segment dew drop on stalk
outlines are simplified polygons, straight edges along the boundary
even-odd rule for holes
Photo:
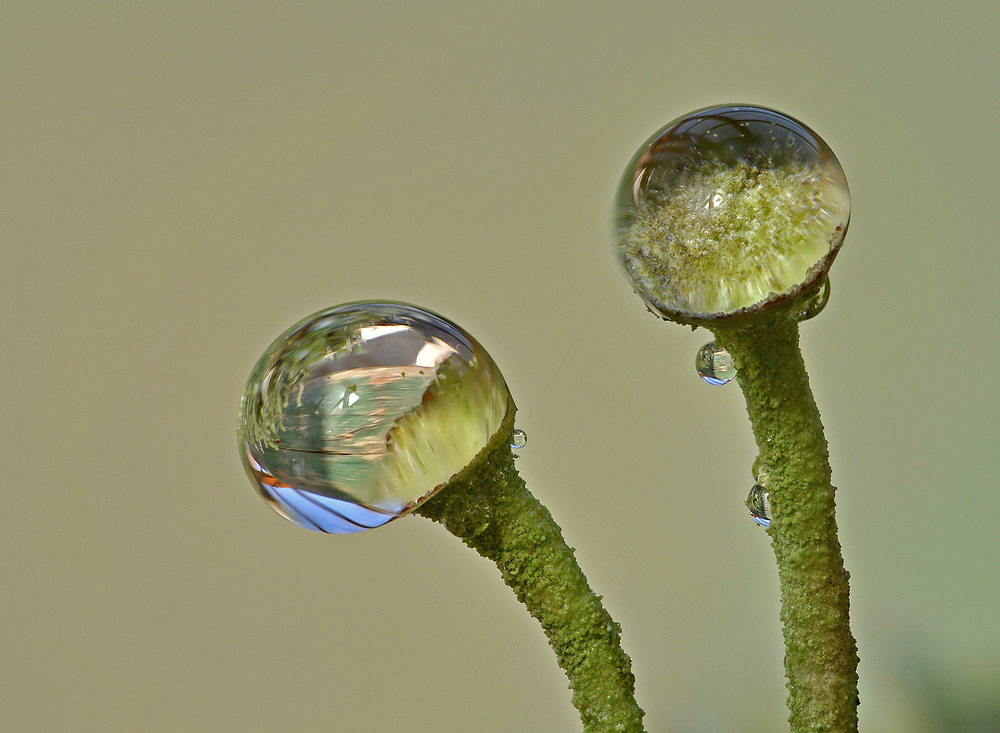
[[[696,368],[700,377],[709,384],[719,386],[726,384],[736,377],[737,371],[734,366],[730,354],[724,348],[717,348],[715,342],[711,341],[702,346],[696,355]]]
[[[402,303],[366,301],[345,304],[318,312],[290,328],[267,349],[252,372],[240,404],[239,446],[244,466],[262,498],[280,515],[307,529],[331,533],[351,533],[380,526],[413,509],[464,468],[482,450],[501,425],[508,409],[509,393],[503,377],[486,351],[464,330],[434,313]]]
[[[511,447],[516,450],[524,447],[527,442],[527,436],[524,430],[518,429],[513,430]]]
[[[773,519],[769,498],[769,494],[766,488],[759,483],[755,483],[750,491],[745,503],[753,520],[761,526],[768,527]]]
[[[799,323],[815,317],[826,307],[830,297],[830,283],[829,276],[826,276],[821,283],[819,289],[810,295],[804,298],[801,302],[797,302],[790,313],[791,318]]]

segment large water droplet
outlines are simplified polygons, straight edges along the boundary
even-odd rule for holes
[[[735,105],[706,108],[677,119],[651,137],[639,150],[625,170],[617,196],[615,218],[615,248],[618,259],[637,293],[656,314],[684,322],[696,322],[756,307],[808,286],[821,276],[841,244],[849,222],[850,202],[846,176],[831,149],[814,131],[787,115],[761,107]]]
[[[524,430],[519,429],[515,429],[512,434],[512,438],[511,447],[516,450],[524,447],[527,442],[527,436]]]
[[[715,342],[711,341],[702,346],[696,356],[696,368],[699,375],[708,384],[719,386],[726,384],[736,377],[737,371],[732,362],[731,356],[725,349],[716,347]]]
[[[759,483],[755,483],[750,491],[745,503],[749,511],[752,518],[760,525],[765,527],[769,526],[773,518],[767,489]]]
[[[304,528],[331,533],[355,532],[380,526],[411,510],[462,469],[477,455],[499,428],[508,408],[509,392],[501,374],[485,350],[465,331],[438,315],[410,305],[387,302],[355,302],[320,311],[292,327],[270,346],[253,369],[241,402],[239,426],[240,449],[245,468],[264,500],[278,513]]]

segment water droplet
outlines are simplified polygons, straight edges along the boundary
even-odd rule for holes
[[[513,430],[511,448],[516,450],[524,447],[527,442],[527,436],[524,430],[518,429]]]
[[[769,498],[769,494],[766,488],[759,483],[755,483],[750,491],[745,503],[753,520],[762,526],[768,527],[773,519]]]
[[[826,306],[830,297],[830,284],[829,275],[823,279],[818,290],[806,297],[801,302],[797,302],[790,314],[791,318],[798,322],[809,320],[819,314]]]
[[[717,348],[714,341],[710,341],[699,350],[696,356],[696,368],[699,375],[708,384],[719,386],[726,384],[736,377],[737,371],[732,362],[731,356],[725,349]]]
[[[815,132],[791,117],[767,108],[731,105],[703,109],[677,119],[651,137],[629,162],[620,184],[616,204],[615,253],[634,288],[650,309],[661,316],[690,323],[719,317],[776,300],[816,281],[840,246],[850,218],[850,198],[845,174],[832,150]]]
[[[437,315],[411,305],[387,302],[355,302],[320,311],[290,328],[269,347],[253,369],[241,402],[239,425],[240,449],[244,466],[261,496],[278,513],[304,528],[331,533],[355,532],[380,526],[411,510],[470,463],[499,428],[508,408],[509,392],[500,372],[486,351],[463,329]]]

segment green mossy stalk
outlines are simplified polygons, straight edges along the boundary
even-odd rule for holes
[[[737,378],[743,393],[759,452],[757,471],[768,492],[773,519],[768,530],[777,562],[781,591],[781,615],[786,651],[789,720],[792,733],[855,733],[858,726],[858,653],[849,625],[849,574],[845,568],[835,520],[835,489],[832,485],[827,445],[799,347],[797,323],[779,314],[767,322],[740,330],[714,329],[717,345],[727,348],[738,370]]]
[[[414,511],[448,527],[460,537],[468,533],[463,528],[475,527],[480,533],[462,538],[467,545],[497,564],[504,581],[542,626],[573,691],[573,703],[581,715],[585,733],[641,733],[643,712],[634,699],[634,683],[630,659],[620,646],[620,629],[591,588],[550,512],[531,495],[515,468],[511,445],[515,408],[511,402],[503,426],[472,464],[435,497]]]

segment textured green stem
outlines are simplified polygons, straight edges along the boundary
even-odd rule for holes
[[[506,584],[541,624],[573,691],[573,703],[580,713],[585,733],[641,733],[643,712],[634,699],[634,683],[630,659],[620,646],[620,629],[591,588],[549,511],[531,495],[515,468],[511,448],[514,407],[512,403],[502,428],[480,455],[436,497],[415,511],[446,526],[480,554],[496,563]]]
[[[768,323],[740,330],[716,330],[716,343],[728,350],[738,368],[737,378],[743,392],[759,452],[757,474],[768,491],[773,519],[768,530],[777,562],[781,589],[781,616],[786,647],[785,666],[789,692],[790,728],[793,733],[857,732],[858,680],[857,646],[849,627],[849,585],[837,533],[834,495],[826,441],[798,343],[798,324],[779,314]]]

